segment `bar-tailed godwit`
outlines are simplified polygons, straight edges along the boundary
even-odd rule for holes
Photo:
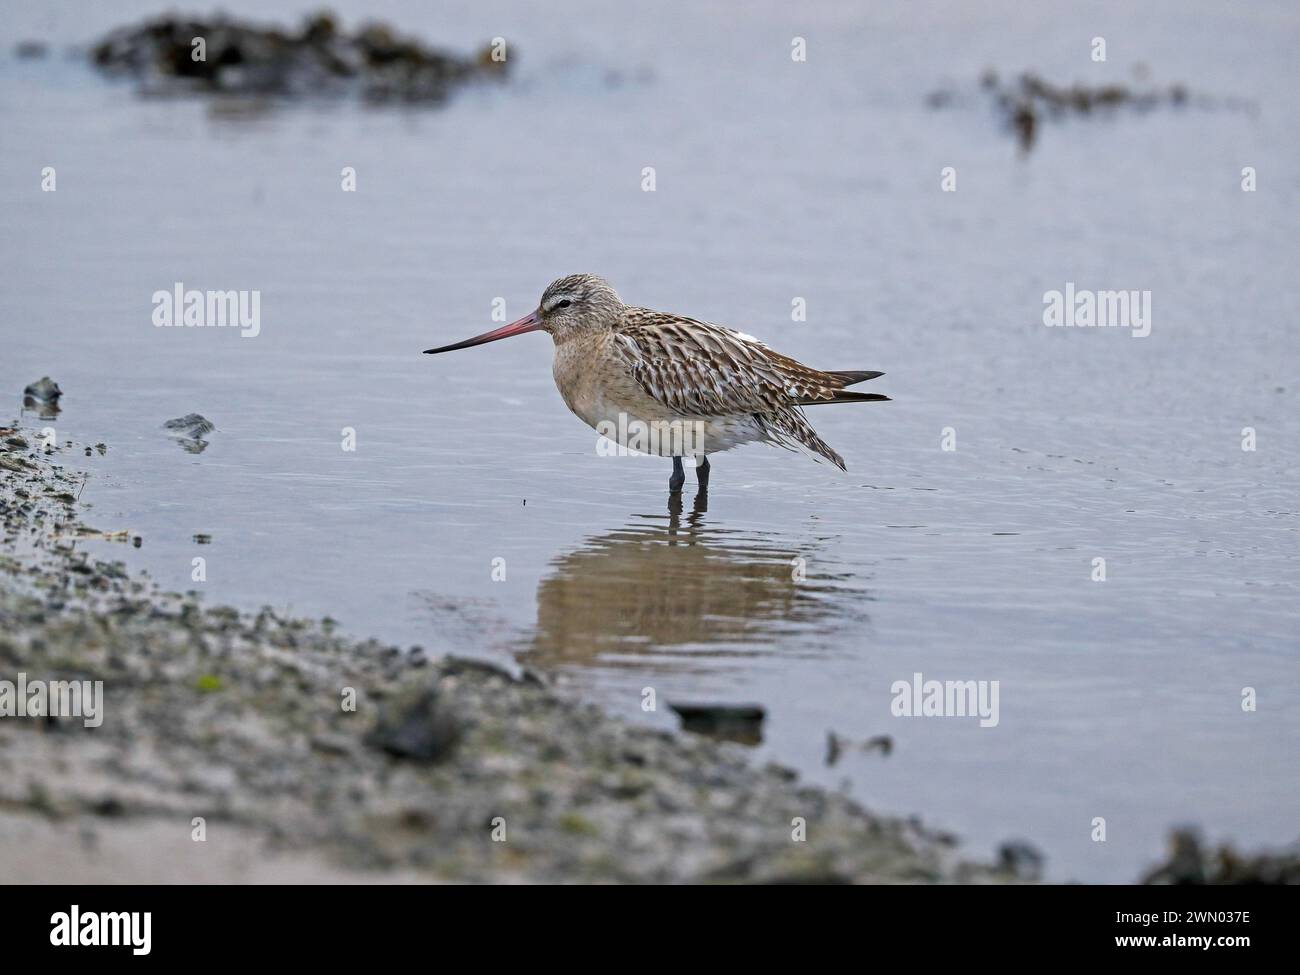
[[[670,491],[680,491],[685,479],[682,456],[695,456],[698,485],[707,489],[710,466],[706,455],[754,441],[807,451],[845,469],[844,459],[816,435],[801,408],[816,404],[887,401],[887,396],[844,389],[883,374],[873,370],[816,370],[775,351],[753,337],[711,323],[625,304],[605,279],[586,273],[557,279],[545,289],[538,308],[518,321],[457,343],[424,351],[433,354],[466,348],[537,330],[549,332],[555,344],[553,372],[557,387],[569,408],[586,423],[624,446],[673,458]]]

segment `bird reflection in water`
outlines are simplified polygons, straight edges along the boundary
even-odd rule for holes
[[[841,630],[848,622],[860,625],[867,620],[861,606],[870,598],[847,574],[827,570],[815,551],[821,541],[813,536],[784,546],[774,533],[731,529],[707,523],[708,493],[700,492],[687,513],[680,493],[669,496],[667,515],[642,515],[626,526],[592,538],[576,550],[557,557],[537,588],[538,622],[535,634],[518,655],[521,661],[547,667],[656,667],[700,672],[721,667],[725,658],[773,654],[816,657],[855,652],[860,641],[846,641]],[[807,559],[806,577],[797,571],[797,559]]]

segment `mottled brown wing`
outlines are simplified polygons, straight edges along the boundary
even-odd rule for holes
[[[719,416],[784,412],[796,404],[832,401],[844,382],[773,351],[758,340],[713,324],[630,307],[617,334],[617,347],[634,379],[648,394],[673,411],[684,415]]]

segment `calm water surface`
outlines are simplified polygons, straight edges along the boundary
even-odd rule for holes
[[[1300,120],[1293,80],[1300,15],[1291,4],[1125,5],[930,5],[749,7],[743,20],[677,3],[632,11],[576,5],[574,19],[497,3],[336,5],[350,24],[365,11],[462,50],[502,34],[520,56],[509,87],[469,92],[442,111],[369,110],[341,104],[217,111],[201,100],[142,100],[61,53],[154,6],[58,3],[11,11],[0,37],[0,388],[12,394],[47,372],[65,388],[59,436],[110,447],[90,461],[90,524],[141,533],[144,547],[99,546],[174,589],[189,589],[191,558],[205,556],[209,599],[333,617],[355,634],[545,666],[626,718],[673,725],[663,701],[760,702],[770,710],[761,752],[885,811],[916,813],[963,836],[976,856],[1013,836],[1039,845],[1055,878],[1127,881],[1160,852],[1167,828],[1186,821],[1250,847],[1296,839],[1300,718],[1300,505],[1294,278]],[[761,446],[715,457],[711,496],[669,504],[664,460],[597,457],[595,435],[564,408],[550,377],[550,341],[540,334],[432,360],[418,351],[490,328],[491,300],[503,296],[511,319],[531,309],[548,280],[578,269],[605,274],[628,300],[738,326],[819,367],[884,369],[889,404],[811,410],[810,419],[849,463],[848,474]],[[1045,125],[1033,156],[1021,160],[974,87],[982,69],[1035,70],[1056,81],[1129,81],[1139,60],[1156,81],[1255,102],[1255,113],[1204,106]],[[191,288],[261,290],[262,334],[152,327],[150,295],[180,280]],[[1041,295],[1066,284],[1152,291],[1153,331],[1046,329]],[[890,685],[919,671],[928,678],[1000,681],[1000,721],[892,718]],[[201,455],[182,451],[160,424],[196,410],[218,426]],[[893,735],[892,756],[851,752],[825,766],[827,731],[856,739]],[[16,61],[13,43],[31,36],[55,42],[51,59]],[[234,2],[225,8],[296,21],[298,5]],[[933,112],[924,95],[947,82],[969,103]],[[1110,61],[1092,64],[1087,41],[1107,35]],[[57,167],[58,192],[38,192],[41,167]],[[809,62],[790,62],[792,36],[808,37]],[[957,167],[958,192],[939,192],[941,167]],[[357,168],[358,192],[339,192],[341,167]],[[1259,192],[1239,190],[1244,165],[1257,167]],[[656,688],[660,712],[641,712],[642,688]],[[657,192],[640,191],[642,167],[656,167]],[[807,299],[808,321],[790,321],[794,296]],[[1107,843],[1089,839],[1096,816],[1107,819]],[[1255,714],[1238,704],[1246,686],[1260,696]],[[356,429],[356,452],[340,449],[342,428]],[[1240,449],[1245,426],[1257,430],[1258,450]]]

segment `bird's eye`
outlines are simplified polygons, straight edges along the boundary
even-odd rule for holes
[[[571,301],[568,299],[564,299],[556,304],[553,308],[566,308],[571,305]]]

